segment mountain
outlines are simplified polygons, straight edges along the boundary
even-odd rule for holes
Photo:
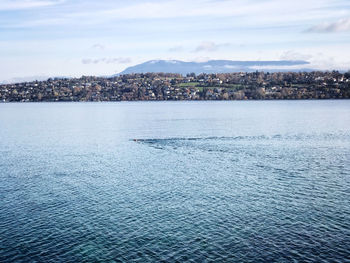
[[[38,81],[45,81],[49,79],[49,78],[56,79],[70,78],[71,77],[59,76],[52,77],[45,75],[47,76],[36,75],[38,76],[36,76],[18,77],[4,80],[0,80],[0,84],[10,84],[27,82]]]
[[[212,60],[205,62],[187,62],[175,60],[153,60],[127,68],[119,74],[142,73],[152,72],[179,73],[184,75],[193,72],[197,74],[204,73],[218,73],[241,72],[252,72],[257,70],[269,72],[302,71],[310,71],[312,70],[304,67],[309,64],[309,62],[300,60],[296,61],[287,60],[273,61],[242,61],[220,60]]]

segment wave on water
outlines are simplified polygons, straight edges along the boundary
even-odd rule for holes
[[[224,142],[229,143],[231,142],[250,141],[262,142],[267,141],[296,141],[294,142],[302,141],[300,142],[309,141],[337,141],[350,142],[350,133],[324,133],[320,134],[301,134],[283,135],[279,134],[268,136],[264,135],[250,136],[233,136],[229,137],[223,136],[219,137],[215,136],[207,137],[183,137],[161,138],[135,139],[130,140],[132,141],[151,146],[157,148],[161,148],[164,146],[184,146],[189,144],[198,143],[209,143],[213,142],[218,143]]]

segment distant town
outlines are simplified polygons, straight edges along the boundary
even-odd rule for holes
[[[56,78],[45,81],[38,81],[0,85],[0,102],[45,102],[84,101],[141,101],[164,100],[263,100],[286,99],[290,100],[301,99],[350,99],[350,72],[342,73],[337,71],[327,72],[314,71],[316,72],[300,72],[266,73],[262,72],[244,73],[196,74],[192,73],[185,76],[169,73],[150,73],[128,74],[112,77],[100,77],[84,76],[80,78]]]

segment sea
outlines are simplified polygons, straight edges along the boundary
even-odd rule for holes
[[[350,100],[304,100],[300,101],[207,101],[68,103],[0,103],[0,262],[270,262],[350,262]]]

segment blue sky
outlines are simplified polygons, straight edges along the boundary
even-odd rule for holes
[[[310,62],[313,68],[325,70],[337,69],[350,70],[350,0],[194,0],[190,1],[180,0],[147,1],[135,0],[128,1],[110,0],[0,0],[0,81],[19,77],[40,76],[61,76],[106,75],[114,74],[129,66],[153,59],[173,59],[189,61],[204,61],[210,59],[255,60],[305,59]]]

